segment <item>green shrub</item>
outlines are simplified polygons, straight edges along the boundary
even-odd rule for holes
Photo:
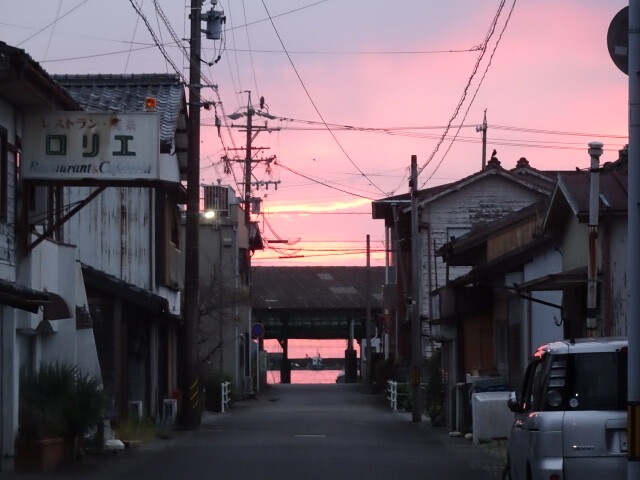
[[[51,363],[42,363],[35,372],[22,371],[20,381],[19,436],[23,438],[35,438],[64,437],[72,440],[81,438],[87,430],[101,422],[105,405],[105,399],[100,380],[92,375],[82,373],[76,366],[55,362]]]

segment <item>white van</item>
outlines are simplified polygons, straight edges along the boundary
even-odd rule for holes
[[[521,395],[512,394],[508,406],[516,414],[509,439],[506,478],[513,480],[586,480],[594,479],[621,480],[627,479],[627,413],[627,339],[585,339],[583,340],[554,342],[540,347],[526,370]]]

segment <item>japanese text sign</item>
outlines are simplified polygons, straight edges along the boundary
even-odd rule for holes
[[[139,113],[131,114],[76,112],[58,112],[43,114],[33,114],[26,117],[23,139],[23,158],[21,164],[21,174],[24,179],[72,180],[77,179],[116,180],[151,180],[158,179],[160,154],[159,117],[157,113]]]

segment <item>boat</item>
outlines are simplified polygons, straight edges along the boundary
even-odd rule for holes
[[[308,358],[308,361],[307,368],[313,370],[319,370],[323,369],[323,365],[322,358],[318,352],[315,356]]]

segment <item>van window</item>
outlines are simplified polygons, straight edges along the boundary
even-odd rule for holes
[[[627,357],[626,350],[621,352],[609,352],[560,355],[554,355],[551,362],[547,383],[546,401],[543,402],[542,409],[547,410],[625,410],[627,401]]]
[[[541,409],[542,398],[544,391],[544,383],[546,362],[538,360],[536,360],[530,363],[525,374],[525,378],[523,384],[521,406],[523,411],[527,412]]]

